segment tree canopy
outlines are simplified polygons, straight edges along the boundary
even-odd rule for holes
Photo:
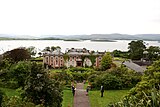
[[[101,62],[101,66],[102,70],[105,70],[110,68],[112,63],[112,57],[110,53],[108,51],[102,58]]]
[[[128,46],[130,58],[134,60],[139,60],[143,57],[143,53],[146,48],[146,47],[143,41],[142,40],[139,40],[135,41],[131,41],[128,45],[130,46]]]
[[[31,58],[31,56],[29,52],[24,48],[16,48],[18,49],[14,49],[10,51],[5,52],[3,55],[3,59],[8,59],[12,61],[12,62],[16,62],[26,60]]]
[[[49,73],[44,70],[41,64],[38,64],[34,62],[34,63],[31,64],[31,71],[27,78],[25,83],[24,94],[23,94],[26,98],[30,100],[35,104],[42,104],[49,107],[61,107],[62,97],[62,90],[59,82],[55,80],[50,78]]]

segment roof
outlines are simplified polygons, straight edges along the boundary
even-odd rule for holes
[[[103,55],[107,52],[94,52],[93,55]]]
[[[44,55],[63,55],[65,53],[60,52],[62,51],[56,50],[52,52],[45,52]]]
[[[69,52],[66,54],[71,55],[91,55],[89,53],[77,52]]]
[[[141,73],[145,71],[145,69],[140,66],[136,64],[131,61],[125,61],[123,64],[127,67],[137,72],[141,72]]]

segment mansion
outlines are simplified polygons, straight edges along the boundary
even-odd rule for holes
[[[98,52],[90,51],[84,48],[82,49],[78,49],[73,48],[69,49],[66,49],[65,53],[62,53],[60,49],[58,49],[54,51],[50,52],[45,52],[43,55],[43,63],[49,66],[50,67],[54,68],[58,68],[67,67],[67,68],[72,67],[100,67],[100,63],[102,58],[105,53],[106,52]]]

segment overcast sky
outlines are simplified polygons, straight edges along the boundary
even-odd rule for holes
[[[0,0],[0,34],[14,34],[23,35],[21,34],[30,35],[44,35],[57,34],[61,35],[80,34],[96,34],[115,33],[132,34],[149,33],[160,34],[160,0]]]

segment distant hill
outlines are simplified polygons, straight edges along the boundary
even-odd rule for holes
[[[43,35],[38,37],[26,35],[10,35],[0,34],[0,38],[7,39],[29,39],[34,40],[32,39],[37,40],[94,40],[92,41],[101,40],[105,40],[103,41],[112,40],[145,40],[156,41],[160,41],[160,34],[138,34],[134,35],[124,34],[114,33],[112,34],[99,34],[83,35]]]

